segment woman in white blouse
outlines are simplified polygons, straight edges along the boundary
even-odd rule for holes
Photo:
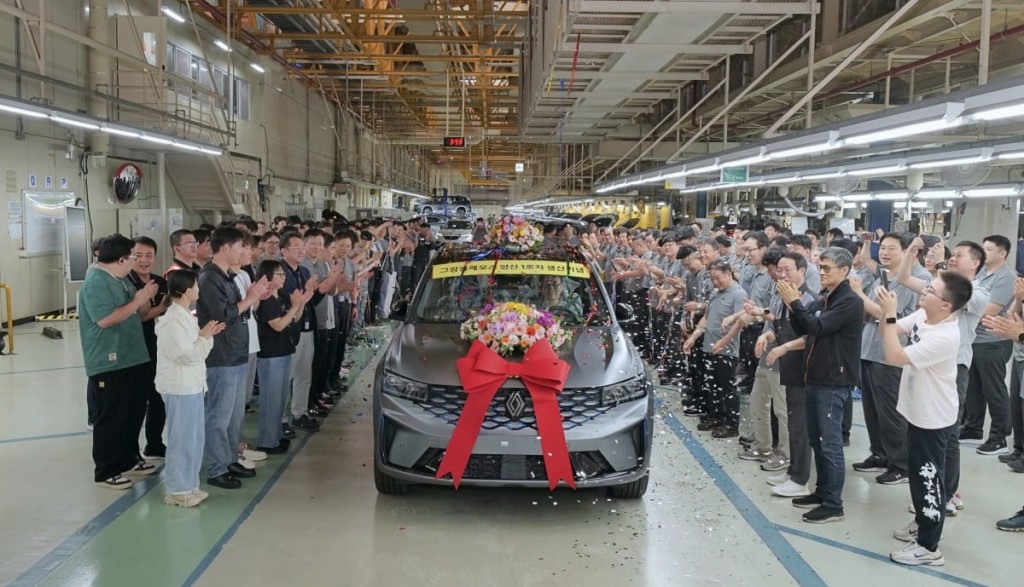
[[[199,474],[202,464],[205,436],[204,396],[206,389],[206,370],[205,361],[214,344],[213,337],[224,329],[224,323],[211,321],[200,330],[196,317],[191,314],[190,309],[200,297],[196,273],[186,269],[170,271],[167,276],[168,294],[168,310],[158,321],[155,327],[157,338],[157,367],[155,384],[166,405],[167,419],[166,429],[168,438],[165,468],[165,504],[183,507],[194,507],[207,498],[209,494],[199,488]]]

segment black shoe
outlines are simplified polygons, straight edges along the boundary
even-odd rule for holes
[[[874,478],[878,483],[888,485],[894,485],[909,482],[909,478],[906,473],[894,468],[890,468],[886,471]]]
[[[239,489],[242,485],[240,480],[229,474],[226,473],[219,476],[210,478],[207,479],[207,483],[214,486],[226,489]]]
[[[868,458],[861,462],[852,464],[852,468],[856,471],[861,472],[877,472],[881,473],[889,470],[888,463],[882,458],[872,454]]]
[[[1007,464],[1012,471],[1018,473],[1024,473],[1024,460],[1015,460],[1017,461],[1012,461]]]
[[[330,407],[334,407],[335,403],[333,398],[330,393],[322,393],[319,399],[319,402]]]
[[[255,410],[250,403],[246,403],[245,408],[245,412],[246,414],[250,414],[255,412]]]
[[[748,447],[754,444],[756,439],[751,436],[740,436],[739,441],[744,447]]]
[[[814,494],[813,495],[795,498],[792,501],[793,506],[802,509],[814,509],[824,505],[824,499]]]
[[[802,515],[802,521],[809,523],[816,523],[818,524],[842,521],[844,518],[844,510],[841,508],[833,508],[822,505]]]
[[[966,441],[979,441],[983,440],[983,436],[980,432],[976,433],[972,433],[965,430],[962,430],[959,436],[959,441],[963,442]]]
[[[845,447],[849,447],[851,446],[851,442],[849,438],[844,438],[843,441],[843,446]]]
[[[1001,455],[1009,452],[1005,440],[1002,441],[990,439],[977,448],[976,453],[984,455]]]
[[[714,429],[712,433],[713,438],[719,439],[732,438],[738,436],[738,429],[735,427],[727,425],[723,425]]]
[[[683,412],[685,416],[689,416],[693,417],[700,416],[705,416],[705,411],[695,406],[684,408]]]
[[[997,529],[1010,532],[1024,532],[1024,509],[1022,509],[1011,517],[1007,519],[997,521],[996,525]]]
[[[312,432],[319,431],[320,427],[318,422],[314,419],[306,415],[304,415],[299,418],[293,420],[292,425],[296,428]]]
[[[722,424],[715,418],[711,418],[707,420],[698,424],[697,429],[700,431],[710,431],[717,428]]]
[[[164,459],[166,456],[166,446],[159,446],[153,447],[147,446],[143,452],[143,457],[150,459]]]
[[[237,463],[231,463],[228,467],[229,475],[236,478],[252,478],[256,475],[254,470],[247,469]]]
[[[285,443],[283,438],[281,443],[274,447],[256,447],[257,450],[264,452],[268,454],[282,454],[288,452],[289,445]]]
[[[313,408],[311,408],[307,411],[307,415],[311,418],[325,418],[328,414],[328,410],[322,408],[315,404]]]
[[[295,438],[296,434],[289,423],[282,423],[282,437],[285,439],[291,439]]]
[[[1020,460],[1024,457],[1024,452],[1016,448],[1012,453],[998,456],[999,461],[1004,463],[1008,463],[1013,461]]]

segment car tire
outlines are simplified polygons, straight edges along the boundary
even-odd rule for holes
[[[649,480],[649,475],[645,474],[642,478],[632,482],[624,484],[612,486],[608,487],[608,493],[610,497],[622,499],[638,499],[643,497],[647,491]]]
[[[408,494],[411,489],[411,485],[401,482],[397,479],[385,474],[379,467],[375,459],[374,466],[374,479],[376,488],[379,493],[386,495],[403,495]]]
[[[421,210],[422,214],[427,215],[431,214],[433,213],[433,209],[431,206],[427,205],[428,206],[423,206]]]

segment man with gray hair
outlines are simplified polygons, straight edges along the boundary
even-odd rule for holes
[[[844,410],[852,389],[860,384],[860,348],[863,326],[864,303],[849,285],[848,278],[853,262],[850,252],[837,246],[823,249],[819,267],[824,294],[820,299],[806,305],[800,300],[801,292],[790,283],[779,281],[777,285],[780,297],[790,311],[793,330],[798,335],[806,337],[805,372],[808,435],[813,452],[817,477],[816,490],[812,495],[793,499],[793,506],[811,510],[801,518],[807,523],[823,523],[839,521],[844,518],[842,491],[845,481],[842,429]]]

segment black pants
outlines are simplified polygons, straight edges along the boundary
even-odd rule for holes
[[[842,426],[842,438],[844,442],[844,445],[849,443],[853,421],[853,399],[852,392],[846,400],[844,411],[844,416]]]
[[[133,396],[140,396],[131,403],[130,421],[131,429],[131,440],[137,461],[143,459],[139,447],[139,440],[147,414],[150,395],[155,392],[155,384],[156,364],[154,360],[138,366],[136,384],[132,391]],[[163,423],[160,423],[160,433],[162,434]],[[147,444],[150,437],[147,433]]]
[[[706,390],[705,377],[706,366],[704,354],[702,349],[703,343],[703,333],[695,342],[691,351],[687,358],[687,374],[690,390],[690,394],[694,401],[693,405],[706,415],[708,412],[709,403]]]
[[[972,435],[983,435],[986,405],[991,419],[991,428],[987,439],[1003,442],[1010,433],[1010,399],[1005,380],[1007,363],[1012,353],[1013,341],[998,341],[989,343],[977,343],[973,345],[973,360],[970,369],[965,417],[963,431]]]
[[[664,352],[661,359],[661,363],[664,367],[664,373],[667,380],[672,381],[681,381],[686,375],[684,355],[682,353],[682,333],[678,322],[681,312],[667,313],[667,326]]]
[[[332,379],[337,376],[342,366],[347,346],[347,340],[350,328],[352,304],[347,301],[337,303],[336,307],[337,325],[333,355],[333,359],[330,367],[328,383]]]
[[[931,551],[935,551],[938,547],[946,514],[945,505],[948,500],[945,479],[946,444],[950,437],[953,426],[934,430],[924,429],[909,424],[906,438],[909,467],[909,482],[912,501],[916,512],[915,520],[918,525],[917,543]]]
[[[790,463],[788,471],[789,476],[792,481],[801,485],[807,485],[810,477],[812,456],[807,429],[806,392],[803,387],[795,386],[785,386],[788,418],[789,446]]]
[[[905,473],[907,469],[907,451],[905,442],[907,437],[907,420],[896,410],[898,399],[902,368],[865,360],[861,362],[862,384],[862,405],[872,454],[885,460],[888,466]]]
[[[95,383],[90,377],[87,383],[86,393],[87,391],[87,424],[92,427],[98,415],[98,408],[95,395],[96,391]]]
[[[757,339],[763,331],[763,325],[754,324],[745,328],[740,332],[739,358],[737,362],[736,375],[736,386],[742,394],[749,395],[752,391],[754,379],[759,360],[754,354],[754,349]]]
[[[337,335],[337,329],[318,329],[314,330],[314,351],[312,364],[311,383],[308,406],[312,409],[322,394],[329,392],[329,383],[332,376],[331,367],[335,359],[335,350]]]
[[[162,436],[166,420],[166,409],[162,398],[153,385],[152,389],[148,390],[145,417],[145,425],[146,447],[143,454],[162,456],[166,451]]]
[[[969,367],[965,365],[957,365],[957,379],[956,379],[959,403],[957,423],[952,428],[946,447],[945,476],[947,492],[947,496],[951,497],[958,491],[960,479],[960,448],[959,437],[962,419],[964,414],[969,372]]]
[[[740,404],[738,391],[735,383],[735,372],[738,358],[718,355],[706,354],[705,390],[708,396],[708,416],[716,418],[723,425],[738,429]]]
[[[644,358],[649,358],[651,354],[650,308],[648,297],[648,289],[642,288],[624,294],[624,301],[632,306],[635,320],[627,324],[626,331],[634,345]]]
[[[94,386],[97,412],[94,422],[92,455],[94,462],[94,481],[103,481],[127,471],[135,466],[139,460],[138,441],[140,429],[134,423],[140,414],[145,412],[146,396],[140,389],[147,369],[145,364],[91,376],[90,383]]]
[[[1011,369],[1011,382],[1009,390],[1010,402],[1011,423],[1013,434],[1013,447],[1014,451],[1024,451],[1024,402],[1022,402],[1021,391],[1024,380],[1024,361],[1014,360]]]

